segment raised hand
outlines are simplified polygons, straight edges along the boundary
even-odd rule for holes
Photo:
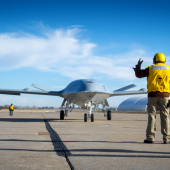
[[[143,61],[144,60],[140,60],[142,59],[140,58],[136,66],[136,68],[133,68],[135,72],[137,68],[138,70],[140,68]]]
[[[141,67],[141,65],[143,61],[144,60],[140,60],[142,59],[140,58],[137,65],[140,65]]]

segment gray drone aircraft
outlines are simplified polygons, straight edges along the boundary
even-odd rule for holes
[[[69,105],[73,104],[73,109],[75,104],[76,105],[77,105],[84,109],[87,109],[87,113],[84,114],[84,119],[85,123],[87,121],[87,117],[91,117],[91,120],[93,123],[94,119],[94,114],[92,114],[92,107],[94,104],[94,112],[97,109],[99,104],[102,104],[103,108],[104,116],[107,116],[107,120],[111,120],[111,111],[107,111],[107,107],[109,107],[108,103],[107,98],[115,96],[127,95],[142,94],[147,94],[147,93],[146,89],[142,89],[135,91],[125,91],[131,88],[135,87],[135,85],[133,84],[127,86],[116,90],[115,91],[111,91],[105,87],[102,83],[96,80],[90,79],[81,79],[72,82],[64,89],[60,91],[51,91],[45,88],[38,85],[34,84],[32,86],[41,90],[34,90],[27,88],[20,90],[4,89],[0,89],[0,94],[16,95],[20,95],[21,93],[30,94],[45,95],[58,96],[64,98],[64,99],[61,106],[64,107],[66,103],[65,112],[62,109],[60,112],[60,119],[63,120],[64,116],[68,116]]]

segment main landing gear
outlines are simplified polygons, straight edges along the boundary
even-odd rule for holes
[[[60,120],[64,120],[64,117],[67,116],[68,116],[69,109],[69,105],[70,103],[71,102],[67,101],[65,109],[65,111],[63,110],[60,111]],[[66,100],[64,98],[64,100],[62,104],[62,108],[65,104]],[[73,110],[74,106],[74,104],[72,108],[70,111],[71,112]]]
[[[111,120],[111,111],[109,109],[107,112],[106,106],[109,106],[107,100],[106,100],[101,103],[103,107],[104,117],[107,117],[107,120]]]
[[[60,113],[60,120],[64,120],[64,110],[61,110]]]
[[[67,116],[68,116],[68,111],[67,109],[64,113],[64,110],[61,110],[60,113],[60,120],[64,120],[64,117]]]
[[[107,111],[107,120],[111,120],[111,111]]]
[[[60,120],[64,120],[64,117],[67,116],[68,116],[68,110],[65,110],[65,113],[64,110],[61,110],[60,113]]]

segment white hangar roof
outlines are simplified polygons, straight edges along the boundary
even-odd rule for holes
[[[118,111],[147,111],[147,109],[148,97],[143,97],[137,96],[139,97],[134,97],[127,99],[121,103],[118,107]]]

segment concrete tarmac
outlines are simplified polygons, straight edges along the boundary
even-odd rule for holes
[[[14,112],[14,116],[10,117],[7,113],[0,112],[0,169],[49,169],[70,169],[65,157],[64,157],[59,145],[62,145],[66,154],[74,169],[81,170],[107,170],[105,169],[112,170],[112,169],[119,170],[130,169],[135,170],[152,169],[156,170],[159,169],[170,170],[170,165],[169,161],[170,155],[170,144],[162,144],[162,135],[160,129],[160,116],[157,115],[156,125],[157,129],[155,144],[145,144],[141,142],[145,139],[145,134],[147,123],[147,114],[124,114],[112,113],[112,120],[110,121],[106,120],[102,113],[95,113],[95,121],[91,123],[89,118],[87,123],[83,121],[84,115],[83,113],[69,113],[68,117],[65,117],[65,120],[59,120],[59,112],[49,113],[18,113]],[[55,132],[56,138],[51,135],[51,133],[45,124],[44,119],[48,122],[51,127]],[[56,139],[60,142],[54,140]]]
[[[64,169],[68,170],[70,169],[64,157],[57,155],[52,143],[49,135],[39,135],[38,132],[47,132],[44,121],[43,113],[16,113],[15,111],[13,116],[9,116],[9,114],[0,112],[0,170],[44,170]]]

